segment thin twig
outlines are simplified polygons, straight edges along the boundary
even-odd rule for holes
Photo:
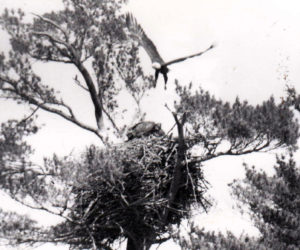
[[[81,84],[82,83],[78,80],[77,75],[76,75],[74,79],[74,81],[77,85],[83,89],[88,92],[89,91],[88,88],[87,88]]]
[[[36,107],[30,115],[22,119],[18,124],[24,123],[28,120],[38,111],[40,107]]]
[[[121,134],[119,129],[114,121],[110,115],[106,110],[104,107],[102,107],[103,111],[108,118],[111,123],[116,131],[118,132],[119,136],[121,136]]]

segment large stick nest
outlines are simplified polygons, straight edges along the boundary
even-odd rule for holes
[[[188,215],[192,204],[206,205],[203,196],[206,187],[199,163],[188,163],[190,154],[186,153],[186,160],[183,164],[181,183],[174,202],[169,206],[170,187],[173,179],[174,169],[176,164],[178,144],[176,140],[162,137],[146,137],[136,139],[106,150],[102,150],[92,147],[83,155],[83,159],[77,168],[81,170],[77,178],[76,186],[73,190],[76,197],[72,215],[74,219],[88,226],[98,242],[104,239],[114,240],[131,232],[138,232],[142,238],[155,230],[156,234],[161,234],[172,224],[178,223]],[[73,226],[73,232],[80,235],[87,235],[85,228],[76,233]],[[168,208],[170,210],[164,224],[163,215]]]

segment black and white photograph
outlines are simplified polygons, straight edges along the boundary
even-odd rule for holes
[[[0,0],[0,250],[256,250],[300,250],[300,2],[296,0],[96,0]]]

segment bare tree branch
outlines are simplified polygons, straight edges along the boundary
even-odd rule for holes
[[[35,16],[36,16],[45,22],[52,25],[58,29],[63,33],[65,37],[67,42],[68,42],[69,38],[66,31],[61,27],[53,21],[47,18],[46,18],[34,13],[31,13]]]
[[[65,60],[53,58],[49,59],[48,57],[41,57],[34,55],[31,53],[29,53],[30,56],[35,59],[43,61],[51,61],[56,62],[69,64],[73,64],[74,63],[70,60]]]
[[[88,88],[92,101],[94,105],[95,111],[95,115],[97,123],[99,129],[101,129],[101,124],[103,107],[102,102],[102,96],[98,96],[100,95],[98,94],[93,81],[89,73],[82,63],[79,62],[75,64],[77,68],[80,72],[85,80],[86,84],[87,84]]]
[[[70,48],[70,45],[69,44],[50,34],[46,32],[41,32],[33,31],[32,34],[38,36],[44,36],[57,43],[63,45],[67,48]]]
[[[108,118],[111,123],[116,131],[117,131],[120,136],[121,136],[120,129],[119,129],[114,121],[110,115],[106,110],[107,109],[103,108],[103,111]]]
[[[20,124],[27,121],[28,120],[38,111],[40,107],[36,107],[30,115],[22,119],[19,123]]]
[[[77,224],[81,224],[77,222],[68,217],[50,210],[49,209],[42,206],[36,207],[28,204],[22,201],[16,197],[11,195],[10,197],[17,202],[31,209],[37,210],[41,210],[49,213],[60,217],[67,220],[67,221]]]
[[[258,152],[264,152],[262,151],[270,146],[270,142],[268,140],[266,143],[260,146],[254,147],[254,148],[243,151],[243,150],[236,152],[232,152],[230,148],[227,152],[220,152],[216,154],[212,154],[210,155],[208,154],[204,157],[193,157],[190,161],[189,159],[188,163],[200,162],[204,162],[221,156],[236,156],[248,154]],[[271,149],[274,149],[278,147],[275,147]]]
[[[12,85],[16,89],[7,89],[5,90],[11,92],[14,94],[20,97],[24,100],[42,109],[51,113],[53,113],[60,116],[69,121],[88,131],[92,132],[98,136],[105,145],[105,141],[104,139],[100,134],[98,130],[91,127],[81,122],[75,118],[73,113],[71,111],[71,115],[66,114],[60,110],[47,106],[44,102],[42,103],[31,97],[17,90],[17,82],[9,79],[4,78],[0,76],[0,80],[4,81]],[[67,107],[65,103],[65,107]]]
[[[169,214],[170,208],[172,208],[173,204],[181,184],[182,174],[182,169],[185,164],[187,164],[185,161],[185,153],[187,148],[185,144],[184,133],[183,128],[186,121],[186,113],[183,114],[181,121],[180,122],[177,116],[178,115],[173,112],[172,113],[174,118],[177,126],[178,134],[178,144],[177,157],[173,175],[173,177],[170,188],[168,201],[168,205],[163,215],[163,223],[166,223]]]
[[[77,75],[76,75],[74,79],[74,82],[80,87],[86,91],[89,91],[86,87],[82,85],[80,81],[78,80]]]

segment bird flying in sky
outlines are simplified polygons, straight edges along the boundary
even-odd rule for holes
[[[149,56],[152,62],[152,66],[155,70],[155,83],[154,88],[156,85],[156,83],[160,72],[163,75],[165,83],[165,90],[166,88],[166,84],[168,80],[168,78],[167,74],[169,71],[168,66],[175,63],[181,62],[187,59],[201,55],[215,46],[213,45],[212,45],[207,49],[201,52],[196,53],[191,55],[179,58],[166,62],[163,60],[158,51],[156,47],[149,37],[146,34],[142,28],[137,22],[137,21],[133,16],[131,13],[127,13],[126,16],[126,21],[127,27],[130,33],[130,37],[137,41],[139,45],[143,47]]]

